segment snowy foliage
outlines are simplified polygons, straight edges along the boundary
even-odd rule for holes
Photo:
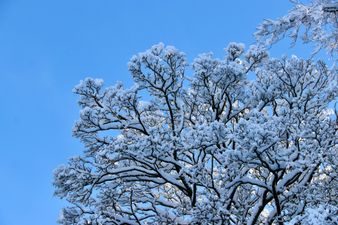
[[[74,88],[74,92],[80,96],[81,115],[72,132],[87,146],[84,155],[70,160],[68,164],[60,167],[55,172],[56,195],[69,201],[73,206],[63,209],[59,222],[64,225],[75,224],[254,224],[262,223],[271,224],[295,224],[299,221],[309,224],[312,217],[330,224],[337,220],[335,212],[337,201],[337,121],[328,108],[328,104],[337,98],[337,74],[335,70],[329,70],[323,62],[315,62],[298,58],[271,59],[266,52],[252,45],[246,53],[242,44],[231,43],[226,49],[225,59],[216,59],[211,53],[199,55],[192,63],[193,74],[188,78],[185,73],[188,64],[183,53],[171,46],[165,46],[161,43],[131,58],[129,68],[135,82],[133,87],[127,89],[121,84],[105,88],[102,80],[87,78]],[[249,72],[256,74],[256,80],[246,79]],[[314,209],[318,215],[313,214]]]
[[[319,207],[313,208],[310,207],[306,209],[304,214],[296,216],[293,220],[285,224],[288,225],[296,225],[301,223],[303,225],[333,225],[338,224],[338,216],[337,218],[338,209],[336,206],[330,205],[320,205]]]
[[[276,21],[265,21],[256,34],[261,43],[251,46],[246,50],[243,44],[231,43],[225,49],[225,57],[221,59],[215,58],[212,53],[201,54],[189,64],[184,54],[175,48],[161,43],[132,57],[128,66],[135,83],[131,88],[126,88],[120,83],[106,88],[102,79],[87,78],[74,88],[74,92],[79,96],[80,116],[73,129],[74,136],[83,142],[86,150],[82,156],[72,158],[68,163],[55,170],[54,181],[56,195],[67,200],[71,205],[62,210],[59,221],[62,225],[183,224],[243,224],[330,225],[337,224],[338,168],[338,111],[332,108],[338,97],[338,80],[337,69],[334,65],[329,67],[322,61],[305,60],[294,56],[278,59],[270,58],[264,47],[272,44],[288,33],[295,41],[302,30],[304,42],[311,41],[335,54],[337,42],[336,11],[328,10],[327,6],[336,6],[333,1],[318,0],[307,6],[297,3],[288,15]]]
[[[335,0],[313,0],[310,4],[306,5],[297,0],[293,0],[294,8],[286,15],[276,20],[266,20],[259,26],[257,31],[255,34],[258,41],[268,46],[287,36],[289,36],[294,44],[299,38],[305,43],[314,42],[316,46],[314,53],[318,52],[322,47],[332,54],[337,56],[338,42],[338,21],[337,17],[338,11],[338,2]]]

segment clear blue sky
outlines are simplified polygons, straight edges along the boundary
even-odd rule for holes
[[[132,55],[143,50],[160,41],[175,46],[187,53],[190,60],[199,53],[213,51],[218,57],[222,57],[223,49],[230,41],[243,42],[248,46],[254,42],[252,34],[259,22],[266,18],[276,18],[286,13],[290,7],[290,3],[286,0],[279,1],[263,0],[250,1],[246,0],[227,1],[223,0],[200,1],[196,0],[173,0],[169,1],[149,0],[140,1],[122,0],[60,0],[56,1],[34,0],[0,0],[0,149],[1,153],[0,174],[0,225],[55,225],[60,209],[65,203],[53,197],[52,176],[53,170],[72,156],[79,154],[84,147],[71,135],[73,123],[78,117],[77,97],[70,90],[82,79],[88,76],[103,78],[107,84],[113,84],[118,80],[123,81],[128,87],[132,82],[127,69],[127,62]],[[275,47],[275,54],[282,54],[286,49]]]

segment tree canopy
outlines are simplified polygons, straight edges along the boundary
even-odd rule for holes
[[[278,59],[272,58],[261,44],[250,46],[247,50],[242,43],[229,43],[223,59],[216,58],[210,53],[200,55],[188,64],[185,54],[174,47],[160,43],[132,57],[128,66],[135,84],[130,88],[126,88],[120,83],[105,88],[102,79],[86,78],[73,90],[79,96],[80,118],[73,128],[74,136],[83,142],[86,150],[82,156],[72,158],[68,163],[55,170],[54,182],[56,195],[69,201],[72,205],[63,209],[59,222],[66,225],[73,224],[225,224],[337,224],[337,131],[338,127],[337,112],[332,107],[338,96],[338,80],[336,67],[326,65],[324,61],[315,61],[294,56]],[[258,29],[257,36],[271,44],[290,29],[294,39],[300,25],[307,25],[306,37],[332,52],[336,51],[337,34],[336,11],[324,11],[317,4],[328,5],[328,1],[316,1],[310,6],[297,6],[280,20],[264,22]],[[332,23],[329,32],[324,27],[318,39],[318,21],[322,21],[320,25],[327,26],[324,22]],[[187,74],[188,67],[192,69],[192,74]]]

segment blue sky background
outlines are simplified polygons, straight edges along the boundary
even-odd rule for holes
[[[245,0],[228,1],[220,0],[203,1],[195,0],[173,0],[169,1],[149,0],[140,1],[122,0],[118,1],[108,0],[60,0],[56,1],[34,0],[0,0],[0,149],[1,153],[0,174],[0,225],[55,225],[60,209],[66,203],[53,196],[52,178],[54,169],[72,156],[80,154],[83,148],[80,142],[72,137],[71,131],[78,114],[77,97],[70,91],[80,80],[88,76],[103,78],[108,86],[122,80],[127,86],[133,84],[127,69],[127,63],[132,55],[145,50],[160,41],[174,46],[187,53],[190,61],[200,53],[212,51],[219,57],[223,57],[223,49],[230,41],[243,42],[248,46],[254,42],[252,34],[259,23],[265,18],[276,18],[286,13],[291,6],[287,0],[280,1],[262,0],[249,1]],[[276,57],[289,50],[287,44],[281,44],[271,50]]]

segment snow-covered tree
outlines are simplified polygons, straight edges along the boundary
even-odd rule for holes
[[[298,0],[291,0],[294,4],[294,8],[290,10],[288,14],[276,20],[266,20],[259,26],[257,31],[255,34],[258,41],[268,46],[284,38],[287,36],[291,38],[293,45],[299,38],[305,43],[315,43],[316,47],[312,53],[317,53],[320,49],[325,49],[337,58],[338,40],[338,2],[335,0],[314,0],[307,4],[302,3]]]
[[[186,59],[185,54],[173,47],[160,43],[132,57],[128,65],[135,84],[130,88],[126,88],[120,83],[106,88],[100,79],[87,78],[74,88],[74,92],[79,95],[80,117],[73,130],[74,135],[84,143],[86,149],[83,155],[72,159],[55,171],[54,183],[57,196],[67,199],[70,205],[62,210],[59,223],[66,225],[77,224],[107,225],[118,224],[246,224],[286,224],[290,225],[303,224],[337,224],[338,160],[338,112],[331,107],[338,98],[338,80],[337,69],[333,66],[328,66],[322,61],[303,60],[295,56],[278,59],[271,58],[261,45],[251,46],[246,50],[243,44],[229,43],[223,60],[216,58],[210,53],[200,55],[190,65]],[[270,45],[291,29],[294,38],[301,26],[306,26],[305,37],[332,52],[336,51],[332,44],[337,31],[327,27],[324,22],[336,25],[332,15],[336,15],[333,2],[317,0],[310,6],[299,5],[279,21],[290,21],[286,26],[283,22],[270,21],[262,24],[258,33],[261,42],[267,40],[266,44]],[[316,25],[317,21],[322,21],[321,34]]]
[[[68,164],[56,170],[55,177],[56,194],[74,205],[64,209],[60,219],[61,224],[253,224],[282,224],[304,213],[306,208],[327,205],[332,207],[336,204],[337,188],[337,123],[327,105],[337,97],[337,72],[328,69],[323,62],[314,62],[297,58],[270,59],[265,51],[252,46],[246,53],[242,44],[230,43],[225,59],[216,59],[210,53],[198,56],[192,64],[193,73],[189,78],[185,73],[187,65],[185,54],[170,46],[156,45],[149,50],[131,58],[129,68],[135,82],[134,86],[128,89],[119,84],[104,89],[102,80],[87,78],[73,89],[80,96],[81,116],[74,128],[74,134],[87,146],[84,156],[71,159]],[[250,71],[256,74],[256,80],[248,80],[247,75]],[[327,213],[333,217],[335,212]]]

